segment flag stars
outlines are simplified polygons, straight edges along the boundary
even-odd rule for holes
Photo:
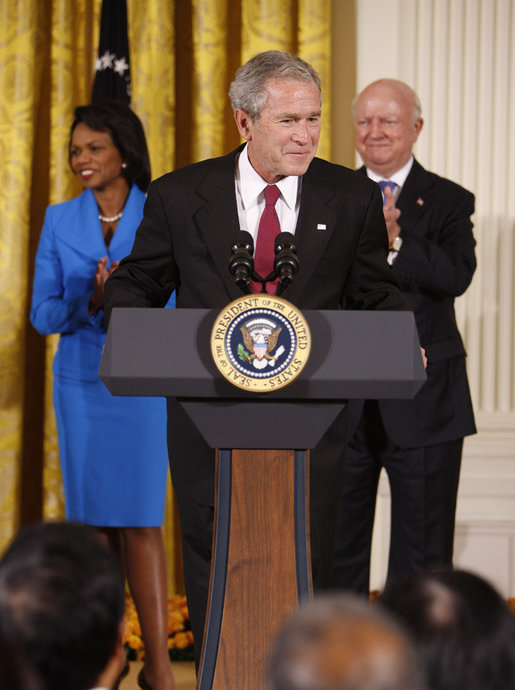
[[[101,71],[107,69],[113,69],[113,60],[115,59],[116,55],[107,51],[100,57],[96,61],[96,70]]]
[[[114,60],[114,71],[123,77],[126,70],[130,68],[124,56],[120,58]]]
[[[113,69],[113,71],[123,77],[126,71],[129,70],[129,65],[125,57],[117,58],[116,54],[106,51],[102,56],[97,58],[95,64],[95,70],[99,72],[108,69]]]

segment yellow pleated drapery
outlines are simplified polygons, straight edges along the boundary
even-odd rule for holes
[[[63,517],[64,509],[52,397],[51,364],[58,336],[41,338],[28,323],[34,257],[46,206],[77,195],[81,189],[67,166],[67,144],[74,106],[89,102],[98,35],[101,0],[0,0],[0,275],[2,299],[0,309],[0,550],[4,547],[20,525],[34,520]],[[269,49],[287,50],[309,60],[321,74],[324,91],[329,94],[331,78],[331,0],[146,0],[128,0],[129,33],[132,80],[132,106],[144,123],[154,177],[182,165],[227,152],[240,143],[226,94],[237,67],[256,52]],[[172,591],[182,591],[180,560],[172,492],[168,499],[165,527]],[[329,101],[326,96],[319,155],[329,157],[331,139]]]

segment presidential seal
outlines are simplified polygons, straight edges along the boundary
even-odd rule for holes
[[[303,315],[294,305],[280,297],[268,294],[253,294],[243,296],[230,303],[222,310],[216,319],[211,332],[211,350],[214,361],[218,369],[225,378],[236,387],[254,392],[268,392],[277,390],[290,384],[298,377],[307,362],[311,348],[311,334],[306,320]]]

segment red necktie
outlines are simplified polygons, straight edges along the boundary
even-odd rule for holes
[[[264,190],[265,202],[266,204],[261,216],[259,224],[254,257],[254,263],[255,271],[264,278],[273,270],[275,242],[275,237],[280,231],[280,225],[275,206],[276,202],[280,195],[280,189],[275,185],[268,185]],[[262,288],[261,282],[252,282],[252,292],[260,292]],[[272,283],[268,283],[268,292],[274,294],[276,290],[276,284]]]

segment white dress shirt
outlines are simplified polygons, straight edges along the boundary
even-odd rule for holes
[[[253,169],[248,157],[248,148],[246,145],[240,154],[236,165],[235,178],[235,186],[240,229],[249,232],[256,241],[260,217],[265,205],[264,190],[268,183]],[[281,193],[275,205],[282,232],[288,232],[295,234],[300,203],[301,180],[300,176],[287,176],[276,183]]]
[[[378,183],[383,180],[388,180],[394,182],[397,186],[394,193],[394,198],[397,199],[411,169],[415,158],[412,155],[409,160],[401,169],[397,171],[391,176],[387,178],[376,173],[368,167],[365,169],[369,178]]]

